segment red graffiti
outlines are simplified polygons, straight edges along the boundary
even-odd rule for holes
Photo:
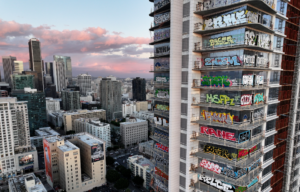
[[[247,155],[248,154],[248,150],[244,149],[242,149],[238,151],[238,159],[239,159]]]
[[[159,168],[155,167],[155,174],[156,174],[166,179],[167,181],[168,179],[168,175],[161,171]]]
[[[214,128],[213,128],[202,126],[200,128],[200,133],[203,134],[204,134],[217,137],[220,138],[221,138],[232,141],[236,141],[235,135],[234,133],[218,130],[217,128],[216,132]]]
[[[221,169],[219,165],[217,164],[212,163],[204,159],[203,159],[200,164],[201,167],[205,167],[204,168],[214,172],[218,174],[222,173],[221,172]]]
[[[157,143],[156,142],[156,146],[157,148],[163,150],[161,151],[169,152],[169,148],[161,144]]]
[[[252,147],[249,151],[249,153],[251,153],[257,150],[257,146]]]

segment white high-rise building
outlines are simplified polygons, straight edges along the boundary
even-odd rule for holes
[[[63,62],[58,62],[54,61],[53,64],[53,75],[54,83],[56,86],[56,91],[59,92],[60,92],[67,87],[67,82],[66,78],[65,66]]]
[[[28,116],[27,102],[18,102],[17,98],[7,97],[0,97],[0,111],[1,119],[0,130],[2,134],[0,134],[0,139],[1,143],[0,148],[0,165],[1,169],[0,176],[1,178],[5,177],[7,178],[15,175],[20,174],[25,170],[38,170],[38,161],[36,148],[31,144],[30,140],[30,136]]]
[[[78,76],[78,85],[80,89],[80,94],[84,96],[86,96],[88,92],[91,92],[91,75],[85,74],[81,74],[79,75]]]
[[[22,72],[23,70],[24,72],[23,61],[14,61],[14,69],[13,73],[17,74],[21,74]]]

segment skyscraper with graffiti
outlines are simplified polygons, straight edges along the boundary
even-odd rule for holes
[[[277,0],[185,0],[181,1],[149,0],[154,3],[154,11],[149,14],[155,19],[150,29],[153,33],[154,53],[150,56],[154,61],[153,66],[155,94],[155,104],[166,105],[163,109],[155,109],[155,115],[153,129],[150,137],[154,140],[153,151],[153,161],[156,165],[151,184],[154,191],[186,191],[230,191],[235,192],[252,191],[271,192],[284,191],[299,191],[297,176],[300,171],[296,168],[300,161],[297,157],[300,151],[297,147],[298,139],[296,132],[300,130],[296,124],[297,114],[299,71],[296,57],[297,39],[299,18],[288,17],[300,15],[300,5],[299,1]]]

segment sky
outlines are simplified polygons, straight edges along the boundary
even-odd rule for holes
[[[42,57],[45,62],[49,62],[53,61],[53,55],[71,56],[72,64],[73,76],[83,73],[88,73],[95,77],[112,75],[123,78],[128,77],[139,77],[150,78],[154,75],[149,73],[153,60],[149,59],[150,52],[153,52],[153,47],[149,46],[150,38],[149,28],[153,18],[149,17],[149,14],[154,4],[146,0],[53,0],[49,1],[33,0],[0,0],[1,13],[0,14],[0,56],[6,56],[11,55],[24,62],[24,68],[28,69],[29,52],[28,49],[28,40],[31,38],[37,38],[41,43],[41,47]],[[3,78],[2,58],[0,61],[0,68]]]

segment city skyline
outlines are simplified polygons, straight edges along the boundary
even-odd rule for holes
[[[53,55],[71,56],[72,60],[73,76],[76,76],[82,73],[88,73],[95,77],[113,75],[122,78],[139,76],[145,78],[150,78],[151,74],[149,73],[152,63],[149,59],[149,54],[153,49],[148,44],[150,41],[150,34],[146,29],[150,27],[151,18],[147,17],[137,18],[132,19],[134,14],[120,6],[116,6],[111,2],[93,2],[93,5],[100,5],[97,7],[106,7],[108,8],[97,12],[95,8],[91,8],[88,4],[81,4],[69,5],[69,9],[64,10],[67,16],[49,14],[45,14],[42,10],[37,10],[36,14],[40,15],[39,18],[34,19],[32,14],[20,10],[30,8],[36,1],[32,0],[30,4],[21,2],[17,4],[13,2],[9,3],[0,1],[4,9],[14,5],[18,14],[13,14],[9,11],[5,11],[1,14],[0,21],[0,28],[5,29],[0,31],[0,56],[14,56],[19,60],[24,62],[24,70],[29,69],[28,39],[33,38],[38,38],[41,44],[42,59],[46,62],[53,62]],[[150,12],[152,7],[150,2],[139,2],[132,0],[126,3],[118,2],[126,7],[137,5],[142,8],[136,12]],[[121,13],[126,13],[122,17],[110,15],[108,9]],[[81,13],[80,15],[73,11],[80,6]],[[46,3],[46,6],[51,8],[55,2]],[[135,23],[140,27],[125,27],[131,26]],[[59,2],[61,6],[67,4]],[[109,15],[109,19],[104,16]],[[0,66],[3,66],[1,60]]]

